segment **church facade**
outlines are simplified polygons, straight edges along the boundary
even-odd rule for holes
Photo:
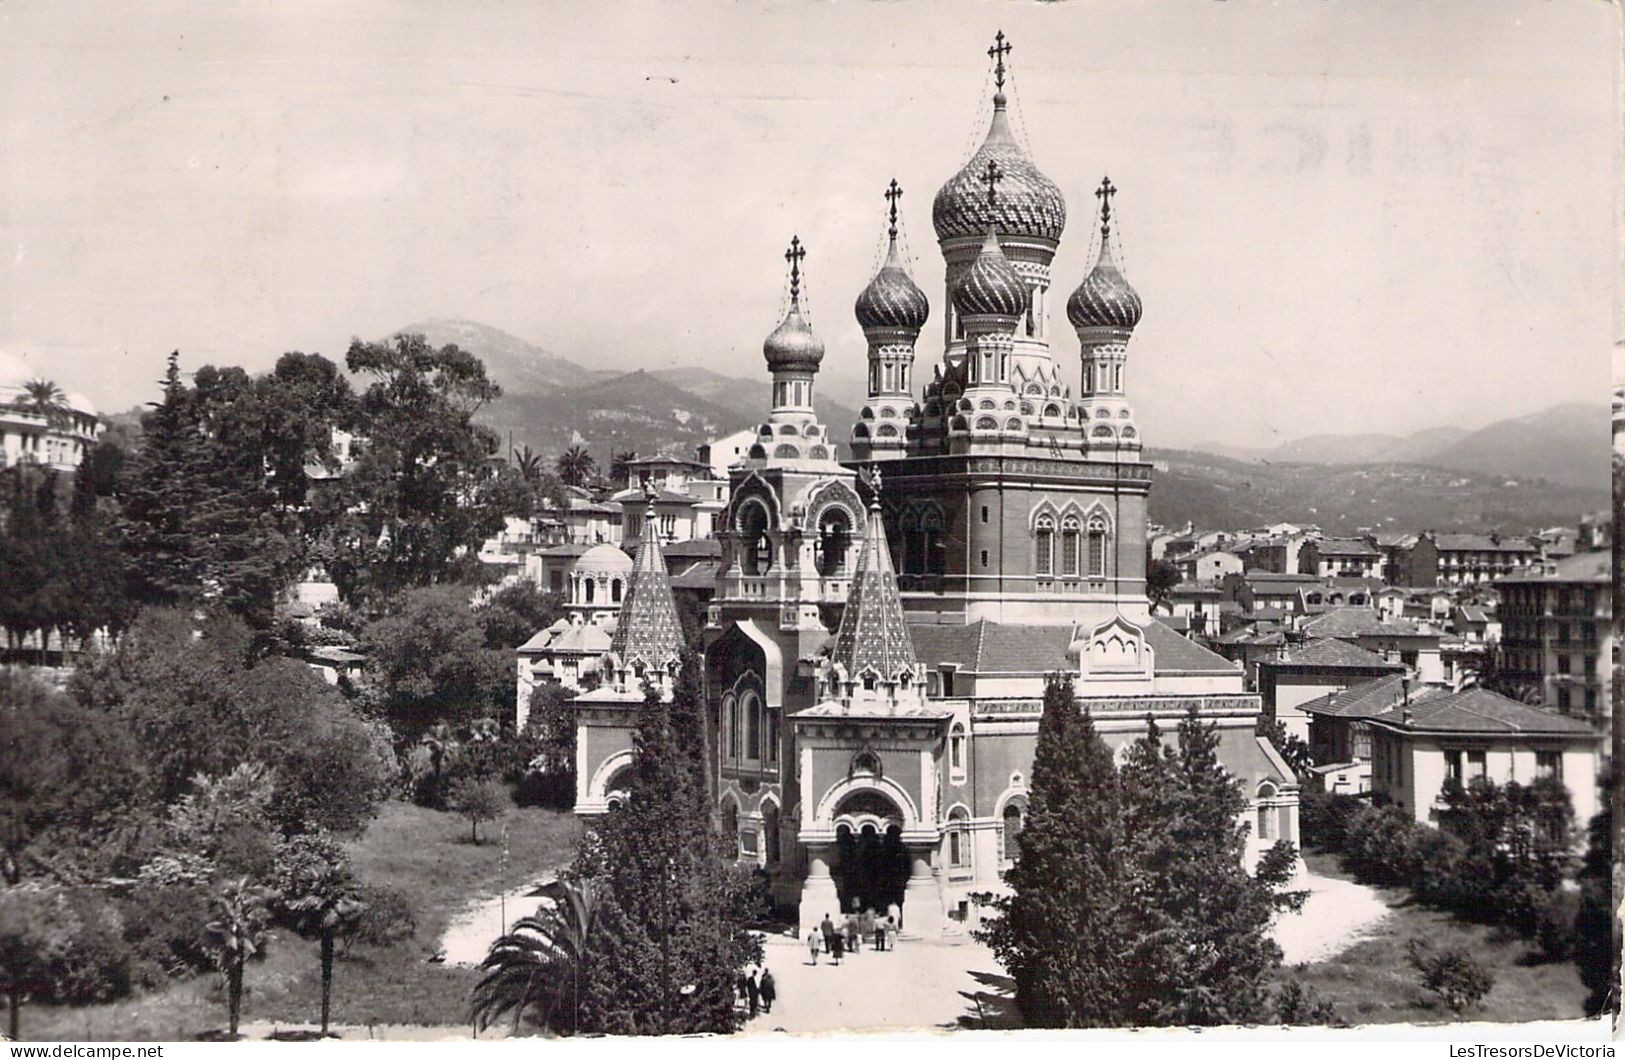
[[[1127,350],[1143,304],[1115,262],[1111,181],[1098,186],[1097,262],[1062,302],[1050,267],[1067,222],[1066,199],[1011,135],[1004,85],[1006,42],[994,44],[996,94],[986,140],[934,199],[933,224],[947,268],[938,348],[922,362],[918,345],[934,310],[898,254],[897,183],[891,183],[888,256],[853,308],[868,347],[868,402],[842,439],[815,417],[812,394],[825,348],[801,312],[802,248],[791,240],[789,312],[764,343],[772,405],[731,479],[731,500],[718,525],[723,558],[703,637],[704,681],[720,820],[741,858],[767,870],[780,906],[798,909],[803,930],[839,910],[900,905],[906,931],[929,934],[979,916],[970,894],[998,890],[1019,845],[1043,692],[1049,674],[1068,673],[1108,743],[1119,750],[1143,733],[1150,716],[1169,734],[1192,706],[1220,729],[1222,759],[1251,797],[1249,860],[1280,838],[1297,842],[1297,787],[1291,771],[1255,729],[1261,706],[1234,665],[1152,619],[1145,592],[1147,498],[1153,482],[1126,387]],[[612,680],[578,703],[578,812],[596,814],[614,806],[631,755],[630,720],[642,678],[667,683],[676,648],[670,629],[642,635],[634,608],[664,616],[647,598],[670,593],[659,564],[640,554],[617,641],[648,641],[635,668],[611,653]]]

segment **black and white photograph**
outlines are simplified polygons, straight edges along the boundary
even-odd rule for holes
[[[1615,529],[1625,477],[1621,7],[1591,0],[965,0],[874,2],[4,0],[0,36],[0,1038],[17,1058],[32,1044],[131,1043],[135,1060],[283,1042],[403,1042],[499,1049],[573,1038],[724,1036],[830,1049],[877,1033],[966,1048],[1114,1040],[1187,1056],[1218,1033],[1283,1045],[1534,1041],[1611,1057],[1620,1000]]]

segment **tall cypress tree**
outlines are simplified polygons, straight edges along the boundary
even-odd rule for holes
[[[1031,777],[1028,820],[1022,832],[1020,853],[1005,879],[1012,893],[996,898],[980,897],[997,912],[978,933],[1014,978],[1016,999],[1027,1027],[1077,1027],[1114,1026],[1121,1021],[1124,941],[1121,934],[1122,850],[1118,781],[1111,753],[1097,733],[1090,713],[1079,713],[1070,678],[1055,676],[1046,687]]]
[[[760,943],[747,930],[749,879],[746,873],[726,863],[720,838],[711,830],[701,766],[699,679],[691,660],[684,667],[669,703],[652,691],[644,703],[635,736],[634,770],[627,804],[598,821],[583,847],[574,871],[602,880],[603,900],[582,983],[581,1029],[590,1032],[628,1034],[727,1033],[735,1028],[733,984],[739,968],[760,957]]]
[[[131,563],[131,589],[136,599],[145,604],[167,605],[198,599],[203,587],[203,565],[200,545],[193,528],[192,516],[199,499],[195,481],[201,437],[195,403],[180,374],[177,350],[169,355],[163,385],[163,397],[144,418],[141,445],[120,485],[123,514],[122,539]]]

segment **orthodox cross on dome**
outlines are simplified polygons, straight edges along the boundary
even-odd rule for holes
[[[995,81],[997,90],[1002,93],[1005,80],[1005,67],[1004,58],[1012,51],[1012,45],[1007,42],[1001,28],[996,34],[995,45],[989,48],[987,53],[989,57],[995,59]]]
[[[902,197],[903,191],[894,177],[884,195],[889,202],[889,235],[894,238],[897,233],[897,225],[898,213],[897,200]]]
[[[1102,226],[1101,230],[1103,239],[1109,236],[1110,222],[1111,200],[1118,190],[1106,175],[1098,189],[1094,192],[1095,196],[1101,200],[1101,216]]]
[[[789,248],[785,254],[785,259],[791,264],[790,293],[792,304],[798,304],[800,277],[799,267],[801,261],[806,255],[806,251],[800,243],[798,236],[793,235]]]
[[[987,186],[987,203],[991,211],[996,204],[996,186],[1004,177],[1003,171],[995,159],[990,158],[980,178]]]

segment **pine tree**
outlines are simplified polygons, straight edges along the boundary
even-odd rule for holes
[[[1121,1017],[1124,942],[1119,909],[1122,899],[1120,808],[1118,781],[1110,752],[1099,737],[1089,712],[1079,713],[1070,678],[1052,677],[1046,689],[1032,772],[1028,818],[1021,836],[1021,852],[1005,878],[1012,893],[996,899],[979,898],[997,911],[979,933],[1014,979],[1017,1003],[1028,1027],[1088,1027],[1117,1025]]]
[[[1266,982],[1282,955],[1268,933],[1279,905],[1297,898],[1276,895],[1294,856],[1289,843],[1266,856],[1258,876],[1249,875],[1242,864],[1249,826],[1241,818],[1249,803],[1238,782],[1219,761],[1217,726],[1201,721],[1193,708],[1180,723],[1175,751],[1164,749],[1154,725],[1131,752],[1124,773],[1130,857],[1126,925],[1132,940],[1128,963],[1134,967],[1127,1021],[1144,1025],[1210,1025],[1254,1022],[1266,1017],[1270,998]]]
[[[725,863],[719,837],[711,830],[701,768],[699,681],[686,668],[669,703],[652,691],[644,703],[635,735],[635,762],[627,806],[605,816],[585,841],[574,871],[580,876],[596,878],[603,888],[598,924],[583,970],[580,1025],[583,1031],[622,1034],[724,1033],[735,1029],[733,984],[739,969],[760,957],[760,942],[747,931],[749,879],[742,871]]]
[[[202,593],[203,569],[200,545],[194,533],[192,517],[198,498],[194,480],[201,441],[196,405],[180,374],[177,350],[169,355],[163,386],[163,398],[143,419],[142,444],[120,486],[123,513],[122,538],[131,563],[131,592],[140,603],[161,605],[195,601]]]

